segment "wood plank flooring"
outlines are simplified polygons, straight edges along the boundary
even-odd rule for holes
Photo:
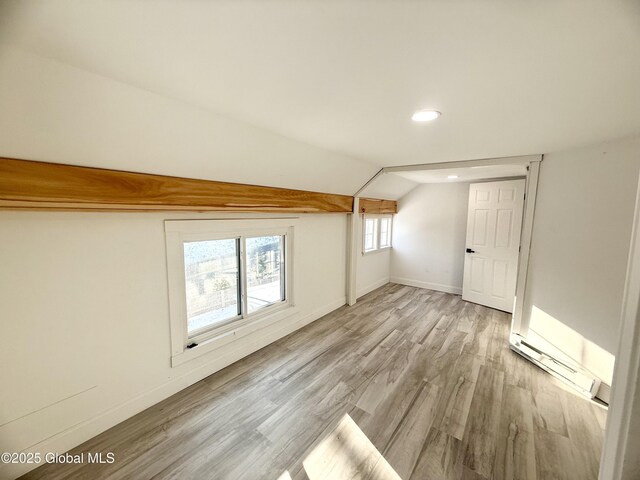
[[[460,300],[460,296],[390,284],[363,297],[355,306],[342,308],[167,399],[76,448],[72,452],[114,452],[114,464],[44,465],[23,477],[31,479],[266,479],[270,480],[441,479],[596,479],[606,410],[576,394],[508,349],[509,315]]]

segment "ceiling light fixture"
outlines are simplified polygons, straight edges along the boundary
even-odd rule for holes
[[[456,179],[460,177],[457,175],[448,175],[447,178],[450,179]]]
[[[438,111],[432,110],[421,110],[423,111],[418,111],[414,113],[411,117],[413,121],[418,122],[425,122],[435,120],[442,114]]]

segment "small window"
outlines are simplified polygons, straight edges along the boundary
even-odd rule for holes
[[[285,288],[284,248],[286,235],[270,235],[268,236],[247,237],[241,236],[234,238],[203,241],[184,241],[184,250],[186,318],[188,338],[193,338],[214,328],[246,317],[262,309],[286,301]]]
[[[239,281],[239,250],[238,239],[222,239],[209,241],[189,242],[184,243],[185,290],[186,304],[187,329],[189,337],[195,336],[200,332],[240,317],[241,313],[241,307]]]
[[[265,236],[261,237],[246,238],[247,280],[247,311],[251,313],[266,307],[286,300],[285,291],[284,264],[284,236]]]
[[[391,246],[391,218],[389,217],[379,219],[380,229],[380,233],[379,237],[380,239],[379,244],[380,248],[387,248]]]
[[[392,247],[391,246],[392,232],[392,216],[373,216],[365,215],[363,225],[363,253],[368,253]]]
[[[206,342],[208,349],[213,348],[211,340],[222,342],[241,337],[263,320],[268,321],[290,312],[283,312],[288,307],[292,307],[292,243],[293,229],[292,220],[275,219],[267,221],[251,219],[243,222],[243,229],[233,228],[240,224],[231,220],[191,221],[170,220],[165,222],[166,235],[171,325],[172,364],[178,364],[195,355],[192,349]]]
[[[377,249],[377,224],[378,220],[374,218],[365,218],[364,243],[364,251],[367,252],[372,251]]]

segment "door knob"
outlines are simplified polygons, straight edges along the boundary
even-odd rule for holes
[[[466,248],[466,253],[475,253],[475,251],[470,248]]]

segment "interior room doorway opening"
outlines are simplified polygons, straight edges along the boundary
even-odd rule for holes
[[[586,396],[592,398],[597,394],[601,380],[577,364],[555,354],[536,342],[534,334],[530,330],[530,317],[525,310],[526,285],[535,210],[541,155],[528,156],[509,157],[391,167],[383,168],[356,193],[356,212],[359,197],[372,196],[373,192],[385,190],[401,177],[420,183],[459,182],[480,183],[522,179],[524,189],[520,232],[510,231],[512,240],[518,244],[517,260],[513,259],[517,266],[515,274],[515,295],[505,292],[500,303],[486,301],[482,296],[469,294],[469,287],[463,294],[464,299],[513,313],[509,339],[511,349],[551,374],[561,379]],[[497,281],[503,282],[506,278],[504,261],[498,270],[480,266],[483,262],[481,256],[465,250],[459,253],[465,256],[465,263],[475,263],[483,288]],[[348,287],[355,284],[357,246],[352,243]],[[491,234],[495,235],[496,221],[489,222],[488,212],[478,214],[480,219],[487,213],[485,228],[491,227]],[[347,291],[350,305],[355,303],[355,291],[352,286]],[[467,243],[466,248],[474,251],[473,245]],[[469,286],[471,276],[465,274]],[[489,235],[489,229],[480,232]],[[511,207],[511,216],[516,211]],[[497,207],[493,213],[498,214]]]
[[[354,211],[351,224],[354,225],[358,214],[358,198],[370,196],[373,191],[386,189],[400,176],[428,183],[444,178],[449,182],[481,182],[524,179],[524,192],[526,196],[523,207],[517,266],[515,297],[513,301],[513,309],[511,333],[525,338],[529,327],[523,317],[525,287],[529,257],[539,171],[543,155],[525,155],[527,156],[506,157],[389,167],[383,168],[375,175],[355,194]],[[349,265],[347,283],[347,296],[350,304],[354,304],[356,300],[355,287],[358,247],[352,234],[349,243]],[[353,226],[352,233],[354,233],[357,226]]]

